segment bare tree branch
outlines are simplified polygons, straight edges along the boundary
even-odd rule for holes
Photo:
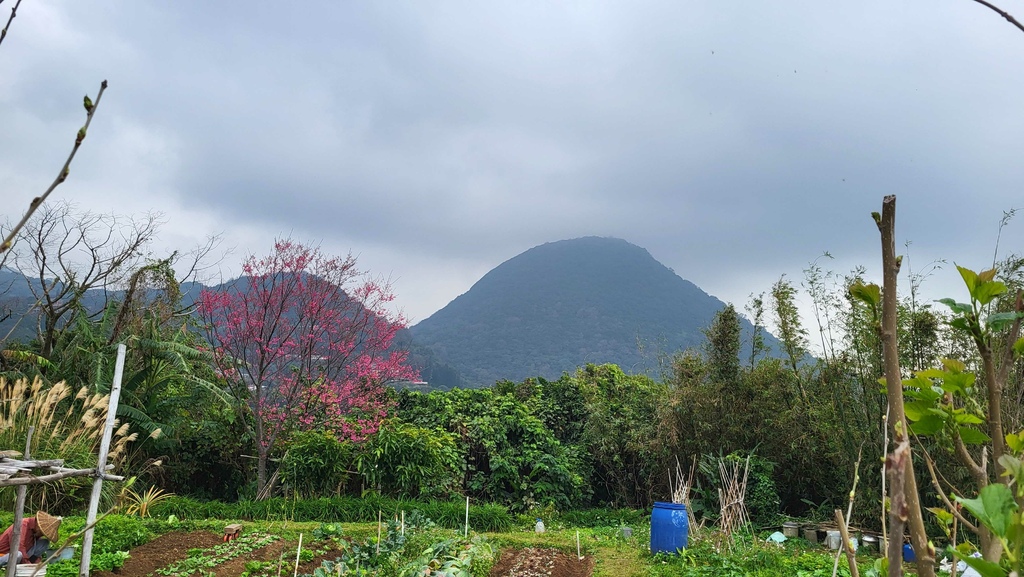
[[[1,44],[7,34],[9,28],[13,20],[16,16],[17,10],[20,5],[21,0],[17,0],[16,4],[12,9],[11,14],[7,23],[0,34],[0,42]]]
[[[104,298],[109,298],[108,288],[121,288],[144,260],[147,247],[155,236],[161,222],[159,215],[153,214],[126,218],[111,214],[78,213],[70,203],[64,201],[45,205],[24,228],[19,236],[20,242],[10,254],[14,269],[26,277],[28,290],[33,294],[38,312],[36,331],[40,343],[39,354],[48,359],[58,338],[76,312],[82,308],[84,294],[91,289],[103,289]],[[102,309],[85,311],[89,316],[102,313]]]
[[[9,250],[13,244],[14,240],[21,229],[55,188],[65,181],[69,173],[69,168],[71,163],[86,135],[95,111],[108,84],[104,79],[94,103],[86,94],[84,103],[87,113],[86,123],[78,131],[75,142],[70,154],[63,167],[54,181],[42,195],[32,200],[27,211],[20,221],[12,228],[8,235],[0,245],[0,254]]]
[[[985,0],[973,0],[976,2],[991,9],[1022,31],[1024,33],[1024,25],[1007,12]]]

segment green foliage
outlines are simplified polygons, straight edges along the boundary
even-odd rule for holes
[[[549,504],[562,509],[585,501],[585,459],[581,447],[563,445],[537,414],[553,419],[560,415],[573,414],[573,406],[562,407],[550,397],[545,397],[543,383],[531,381],[520,387],[505,383],[494,390],[455,390],[428,394],[404,393],[399,398],[400,415],[407,421],[424,428],[438,427],[456,436],[456,446],[465,468],[464,487],[469,494],[479,499],[504,503],[518,511]],[[560,398],[572,399],[571,389],[564,389]],[[562,430],[569,436],[574,434],[569,426]]]
[[[155,573],[159,575],[174,577],[183,577],[197,573],[212,572],[220,565],[245,554],[258,550],[279,539],[279,537],[256,531],[246,533],[234,540],[201,550],[189,551],[189,555],[183,559],[159,569]]]
[[[107,515],[95,526],[94,537],[95,546],[101,552],[107,552],[126,551],[152,540],[155,536],[154,532],[143,522],[134,516],[112,515]]]
[[[920,435],[936,435],[943,431],[960,439],[968,445],[978,445],[990,442],[991,438],[979,427],[987,424],[987,414],[975,399],[975,375],[966,371],[963,362],[943,358],[943,367],[920,371],[912,378],[903,380],[904,395],[911,401],[904,405],[911,432]]]
[[[719,577],[775,577],[783,575],[799,577],[831,577],[833,566],[832,556],[826,553],[808,551],[795,539],[780,545],[764,542],[762,538],[737,535],[731,544],[722,546],[722,536],[714,536],[696,541],[679,555],[656,555],[646,574],[652,577],[698,577],[708,575]],[[840,562],[838,575],[850,576],[849,567]]]
[[[370,487],[375,487],[385,495],[433,498],[448,498],[457,493],[462,464],[453,435],[438,428],[428,429],[397,419],[389,419],[383,423],[377,433],[370,437],[360,450],[355,465]]]
[[[390,575],[409,577],[431,574],[453,577],[483,577],[487,575],[495,559],[495,549],[479,535],[466,540],[455,532],[436,528],[430,520],[419,515],[409,515],[404,532],[397,521],[392,520],[387,523],[379,541],[374,536],[365,541],[345,540],[338,542],[340,554],[334,561],[325,561],[310,574],[303,577],[327,577],[355,575]]]
[[[123,566],[129,556],[128,551],[108,551],[106,552],[94,552],[90,558],[90,573],[101,572],[114,572]],[[46,569],[47,575],[58,577],[77,577],[81,559],[70,559],[47,564]]]
[[[321,523],[318,527],[313,530],[312,534],[315,539],[320,540],[325,540],[332,539],[336,540],[342,537],[344,533],[340,523]]]
[[[354,458],[351,443],[340,441],[330,432],[318,431],[296,431],[285,445],[285,454],[279,469],[282,484],[290,487],[301,497],[307,498],[332,496],[338,494],[348,478],[348,471]]]
[[[181,519],[208,519],[243,520],[337,522],[376,522],[379,511],[389,518],[399,515],[401,511],[419,511],[441,526],[454,529],[463,527],[465,520],[465,500],[450,502],[401,500],[375,495],[368,495],[362,498],[343,497],[297,500],[275,498],[259,501],[240,501],[236,503],[226,503],[214,501],[201,501],[179,496],[172,497],[161,503],[154,509],[154,514],[165,517],[172,514]],[[506,507],[494,504],[471,504],[469,517],[470,527],[478,531],[506,531],[514,524]]]
[[[1008,434],[1005,439],[1009,452],[1000,457],[1000,463],[1004,469],[1009,484],[993,483],[981,488],[977,497],[972,499],[956,497],[956,501],[990,531],[999,544],[1002,554],[1001,563],[968,556],[974,550],[970,543],[963,543],[957,547],[956,555],[985,577],[1004,577],[1009,574],[1019,574],[1024,567],[1024,520],[1021,513],[1020,502],[1024,497],[1024,488],[1021,484],[1024,472],[1021,458],[1024,454],[1024,430]]]
[[[705,347],[710,373],[710,378],[718,382],[727,384],[736,382],[740,373],[740,326],[739,317],[734,307],[730,303],[717,313],[710,326],[703,331],[707,339]]]
[[[780,521],[780,499],[773,476],[776,464],[756,454],[750,454],[749,459],[749,468],[745,498],[745,502],[751,521],[755,526],[762,527],[776,526]],[[746,456],[739,453],[733,453],[726,457],[726,461],[741,462],[746,460]]]
[[[646,509],[614,509],[596,508],[598,509],[574,510],[555,513],[552,522],[545,518],[546,523],[552,526],[556,523],[566,526],[584,528],[631,526],[635,527],[650,524],[650,511]]]
[[[584,431],[584,449],[593,461],[594,471],[591,477],[595,486],[595,494],[601,502],[630,507],[645,507],[652,503],[655,490],[654,480],[662,477],[663,470],[660,464],[664,457],[658,444],[653,441],[659,437],[659,412],[666,395],[666,387],[643,375],[627,375],[616,365],[587,365],[574,375],[586,400],[587,416]]]

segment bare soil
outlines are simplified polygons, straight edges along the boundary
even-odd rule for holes
[[[178,532],[169,533],[130,551],[130,556],[123,567],[113,572],[95,572],[93,577],[140,577],[155,576],[155,571],[186,558],[190,549],[213,547],[222,542],[223,536],[211,532],[202,531],[186,533]],[[575,556],[553,549],[528,548],[503,550],[489,577],[591,577],[595,561],[589,556],[581,560]],[[265,547],[240,556],[213,569],[217,577],[239,577],[245,570],[246,563],[253,561],[276,561],[282,557],[294,559],[297,542],[277,541]],[[338,555],[331,550],[306,563],[300,564],[299,573],[310,573],[326,559],[334,559]]]
[[[523,549],[506,549],[502,551],[498,560],[492,569],[489,577],[590,577],[593,571],[594,565],[594,557],[587,556],[582,559],[555,549],[533,548]]]

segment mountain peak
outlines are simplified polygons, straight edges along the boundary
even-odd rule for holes
[[[586,363],[615,363],[632,372],[657,372],[660,360],[679,350],[700,346],[704,339],[702,331],[725,304],[679,276],[652,257],[647,250],[621,239],[592,236],[546,243],[527,250],[491,270],[467,291],[436,313],[410,329],[416,342],[459,371],[468,383],[486,386],[503,379],[518,381],[534,375],[554,379]]]

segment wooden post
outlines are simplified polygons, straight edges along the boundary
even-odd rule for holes
[[[27,488],[24,484],[17,487],[16,496],[16,502],[12,532],[10,540],[10,548],[8,554],[7,577],[15,577],[17,564],[19,563],[18,556],[20,541],[21,525],[24,515],[24,506],[26,498]],[[34,426],[30,426],[28,430],[23,460],[29,461],[31,457],[31,441],[34,431]]]
[[[91,558],[91,551],[94,533],[94,525],[98,512],[99,502],[109,449],[118,405],[126,351],[125,344],[118,344],[115,371],[107,411],[105,427],[99,450],[97,469],[86,519],[86,529],[83,539],[83,549],[79,573],[79,577],[88,577]]]
[[[852,545],[844,516],[840,509],[835,509],[834,513],[837,524],[838,524],[842,539],[842,548],[846,555],[852,577],[859,577],[859,573],[854,550]]]
[[[902,507],[896,507],[897,497],[893,485],[891,500],[894,509],[890,514],[890,576],[900,567],[896,550],[901,544],[903,530],[895,527],[892,516],[897,516],[909,526],[912,543],[917,553],[917,568],[920,577],[935,577],[934,555],[930,548],[926,533],[909,443],[909,428],[904,409],[902,378],[899,362],[897,335],[897,310],[898,306],[897,281],[901,260],[895,253],[896,196],[891,195],[884,197],[881,215],[874,213],[881,237],[883,282],[882,297],[882,313],[880,334],[883,346],[886,387],[891,419],[888,424],[897,448],[906,447],[902,458],[892,460],[901,467],[902,483]]]

